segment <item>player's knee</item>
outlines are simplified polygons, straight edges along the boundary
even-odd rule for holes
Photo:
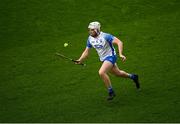
[[[100,70],[99,69],[99,74],[101,77],[105,75],[105,72]]]

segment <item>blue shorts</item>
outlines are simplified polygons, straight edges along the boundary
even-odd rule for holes
[[[103,62],[105,61],[109,61],[110,62],[114,65],[115,64],[117,59],[116,55],[112,56],[109,56],[104,59]]]

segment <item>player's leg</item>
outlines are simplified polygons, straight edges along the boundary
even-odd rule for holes
[[[124,71],[119,69],[116,63],[115,63],[110,72],[111,73],[115,75],[116,76],[120,77],[129,78],[130,77],[130,73],[129,75],[128,73]]]
[[[113,65],[110,61],[104,61],[100,69],[99,70],[99,74],[105,85],[108,90],[109,94],[109,96],[107,100],[112,100],[115,95],[113,90],[112,87],[110,79],[107,73],[112,69]]]
[[[130,74],[124,71],[119,69],[116,63],[115,63],[110,72],[111,73],[119,77],[128,78],[132,79],[135,83],[137,88],[138,88],[139,90],[140,86],[138,78],[138,75],[134,74]]]
[[[111,82],[109,76],[107,74],[112,68],[113,67],[112,63],[111,63],[108,61],[104,61],[100,69],[99,70],[99,75],[104,82],[106,87],[108,88],[111,87]]]

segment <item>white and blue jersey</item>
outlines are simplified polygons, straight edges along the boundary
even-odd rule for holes
[[[93,48],[91,47],[95,48],[99,56],[100,60],[100,61],[104,61],[111,56],[116,58],[116,53],[112,43],[115,37],[112,35],[107,33],[101,32],[99,36],[95,38],[91,36],[89,36],[87,42],[87,47],[89,48]],[[117,59],[113,60],[116,61],[116,60]],[[113,64],[115,63],[114,61]]]

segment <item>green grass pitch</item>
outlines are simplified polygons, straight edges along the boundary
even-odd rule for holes
[[[5,0],[1,0],[0,5],[0,122],[180,122],[180,96],[180,32],[180,0]],[[85,48],[88,34],[87,29],[89,22],[98,20],[102,25],[102,31],[110,33],[116,36],[122,40],[124,44],[124,53],[128,60],[123,64],[118,57],[117,62],[120,68],[126,71],[139,74],[142,90],[138,92],[135,88],[134,84],[129,80],[118,78],[112,75],[111,76],[112,83],[117,95],[113,101],[109,102],[106,101],[107,93],[103,83],[98,75],[98,70],[101,64],[95,50],[93,48],[89,57],[86,62],[86,67],[76,65],[71,62],[56,57],[53,53],[60,52],[72,58],[77,59]],[[69,46],[64,48],[63,43],[69,42]]]

